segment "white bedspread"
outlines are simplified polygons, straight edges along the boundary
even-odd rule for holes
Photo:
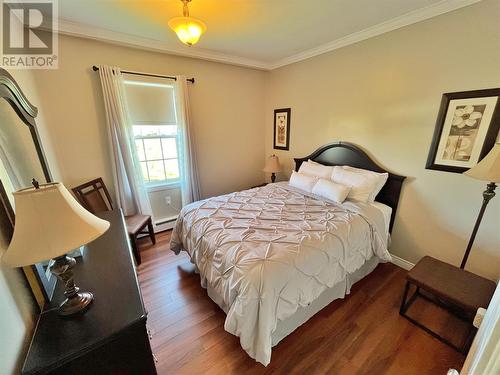
[[[346,202],[341,205],[290,188],[285,182],[211,198],[185,206],[180,213],[172,235],[171,248],[174,252],[187,251],[200,273],[202,285],[209,283],[222,299],[223,309],[227,312],[225,330],[240,337],[241,346],[250,356],[266,366],[271,360],[271,336],[278,322],[292,315],[298,307],[308,305],[326,289],[345,279],[347,273],[353,272],[375,254],[383,261],[390,261],[390,256],[386,248],[387,240],[384,228],[384,219],[381,211],[368,204]]]

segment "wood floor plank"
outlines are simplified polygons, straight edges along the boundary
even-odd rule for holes
[[[382,264],[371,274],[353,286],[351,294],[344,299],[335,301],[321,311],[274,347],[271,363],[265,367],[251,359],[240,347],[238,338],[224,331],[225,314],[212,302],[200,284],[200,280],[186,254],[175,255],[169,248],[171,231],[157,234],[157,245],[152,245],[147,238],[139,240],[143,263],[138,267],[138,276],[148,314],[148,326],[152,334],[152,349],[158,359],[157,368],[159,374],[305,374],[383,374],[406,375],[445,374],[449,368],[460,369],[465,357],[400,317],[398,312],[406,271],[391,264]],[[450,334],[455,339],[460,340],[461,322],[452,319],[440,309],[424,303],[415,303],[414,316],[427,321],[434,327]]]

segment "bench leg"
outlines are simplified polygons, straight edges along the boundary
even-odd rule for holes
[[[134,257],[135,257],[136,263],[138,265],[142,264],[141,263],[141,256],[138,247],[137,239],[135,235],[130,235],[130,240]]]
[[[477,332],[477,329],[474,327],[472,323],[470,325],[468,334],[463,346],[461,350],[462,353],[466,355],[468,352],[471,346],[475,336]]]
[[[404,315],[408,307],[409,307],[406,302],[410,286],[409,280],[408,282],[407,280],[405,287],[399,311],[400,315]]]
[[[148,230],[149,236],[154,246],[156,243],[156,239],[155,237],[154,228],[152,223],[152,219],[149,219],[148,224]]]

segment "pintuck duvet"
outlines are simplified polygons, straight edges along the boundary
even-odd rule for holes
[[[347,274],[355,271],[374,255],[385,261],[390,260],[382,213],[368,204],[346,202],[340,205],[294,189],[283,182],[262,187],[211,198],[185,206],[180,213],[172,235],[171,248],[176,254],[185,249],[200,273],[202,286],[208,286],[217,293],[221,306],[227,314],[224,329],[240,338],[241,346],[251,357],[265,365],[270,362],[272,345],[271,336],[278,322],[290,316],[301,306],[306,306],[316,299],[324,290],[344,280]]]

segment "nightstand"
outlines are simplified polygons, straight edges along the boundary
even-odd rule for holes
[[[473,320],[478,308],[487,308],[495,290],[496,286],[495,282],[431,257],[425,255],[408,273],[406,279],[407,280],[400,309],[400,314],[411,322],[446,344],[463,353],[467,353],[477,329],[472,325]],[[469,324],[469,330],[462,346],[458,346],[430,329],[420,322],[407,315],[407,311],[418,296],[439,306]],[[412,296],[408,300],[408,294],[411,284],[416,288]],[[421,290],[425,292],[423,295]]]

